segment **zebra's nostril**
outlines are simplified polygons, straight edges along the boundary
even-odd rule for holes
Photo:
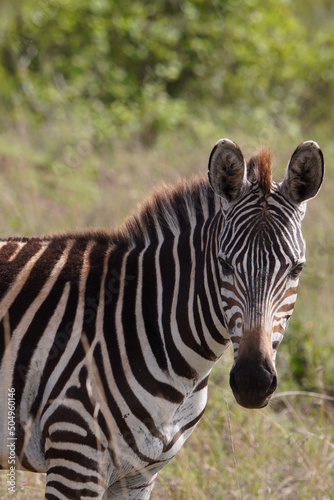
[[[270,386],[268,390],[268,395],[270,395],[274,393],[277,387],[277,377],[278,376],[274,375]]]
[[[230,374],[230,386],[233,392],[238,392],[238,388],[233,371],[231,371]]]

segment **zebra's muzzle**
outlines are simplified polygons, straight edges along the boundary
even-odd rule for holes
[[[277,387],[277,372],[273,366],[265,361],[259,364],[255,363],[243,363],[238,361],[231,370],[230,375],[230,385],[236,400],[241,406],[248,408],[262,408],[266,406]]]

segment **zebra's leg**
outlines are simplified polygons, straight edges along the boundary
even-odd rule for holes
[[[121,479],[108,488],[103,500],[149,500],[151,492],[154,486],[155,480],[157,474],[151,475],[145,474],[139,474],[135,476],[129,476]]]
[[[61,471],[61,466],[50,466],[50,471],[47,472],[47,477],[45,493],[45,500],[64,500],[75,499],[80,500],[93,498],[96,500],[101,500],[104,498],[105,490],[102,486],[92,481],[92,477],[87,474],[86,479],[79,474],[72,473],[71,477],[65,472]]]
[[[102,500],[105,493],[105,488],[96,481],[96,476],[87,472],[87,475],[73,471],[69,474],[68,470],[64,470],[63,467],[55,463],[50,466],[47,472],[47,477],[45,493],[45,500],[52,500],[87,499],[93,498],[96,500]]]
[[[45,495],[45,500],[91,499],[102,500],[107,489],[104,471],[101,471],[97,454],[85,455],[73,448],[67,443],[58,442],[48,446],[45,453],[47,466],[47,475]]]

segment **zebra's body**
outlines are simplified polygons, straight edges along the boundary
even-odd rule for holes
[[[88,498],[148,498],[157,472],[175,456],[200,419],[206,406],[208,375],[232,338],[235,348],[235,373],[231,375],[231,386],[240,404],[256,408],[266,404],[276,386],[274,359],[295,301],[298,276],[291,278],[290,271],[303,262],[305,246],[299,229],[306,205],[287,200],[289,185],[271,185],[268,192],[254,170],[253,183],[241,175],[239,185],[235,184],[242,154],[232,142],[219,142],[211,157],[210,179],[216,195],[204,178],[180,184],[174,189],[158,191],[122,231],[111,233],[100,231],[38,239],[9,239],[0,242],[0,317],[1,321],[0,418],[4,425],[0,443],[0,466],[8,468],[7,429],[7,390],[15,387],[17,468],[47,473],[46,499]],[[256,390],[239,368],[240,360],[252,354]],[[219,178],[217,152],[224,168],[228,167],[232,184],[227,186]],[[240,232],[244,225],[251,250],[245,250]],[[244,282],[242,276],[253,271],[251,265],[262,271]],[[267,341],[260,338],[264,327]],[[221,211],[221,196],[225,198],[225,205]],[[257,256],[249,266],[250,254]]]

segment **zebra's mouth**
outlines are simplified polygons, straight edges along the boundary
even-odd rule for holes
[[[240,405],[246,408],[263,408],[268,404],[272,395],[275,391],[277,387],[277,374],[275,369],[266,363],[260,365],[239,363],[237,362],[230,371],[230,385],[236,400]]]
[[[245,408],[250,409],[259,409],[263,408],[267,406],[271,398],[271,395],[264,399],[248,398],[249,399],[241,398],[239,394],[235,393],[233,393],[235,398],[239,405],[240,405]]]

